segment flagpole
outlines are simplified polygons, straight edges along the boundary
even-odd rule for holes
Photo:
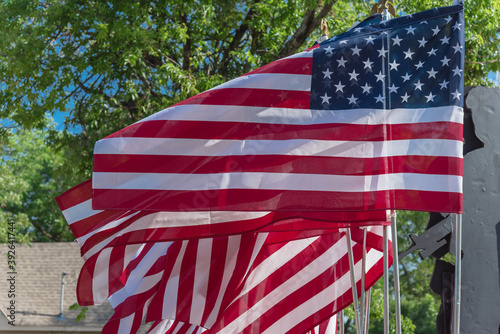
[[[461,291],[461,271],[462,235],[462,214],[456,214],[455,229],[455,272],[454,303],[453,326],[453,334],[460,334],[460,313]]]
[[[398,250],[397,233],[397,228],[396,211],[391,211],[391,221],[392,239],[393,261],[393,268],[394,290],[395,308],[396,330],[396,334],[401,334],[401,317],[400,296],[399,269]]]
[[[360,334],[360,327],[361,329],[359,310],[359,306],[357,290],[355,276],[355,272],[353,254],[351,234],[351,229],[347,227],[347,233],[348,253],[350,272],[351,281],[353,298],[354,314],[356,329],[356,334]]]
[[[366,245],[367,233],[367,229],[365,226],[363,229],[363,254],[362,258],[361,289],[360,314],[361,314],[360,319],[362,326],[364,326],[365,320],[365,315],[366,311],[365,304],[365,287],[366,265]]]
[[[343,310],[338,313],[339,315],[339,334],[345,334],[344,331],[344,314]]]
[[[370,312],[371,294],[371,287],[367,292],[365,308],[365,315],[364,330],[364,334],[368,334],[369,328],[369,318]]]
[[[383,282],[384,304],[384,334],[389,334],[389,319],[390,315],[389,298],[389,267],[388,244],[388,226],[384,224],[383,231]]]

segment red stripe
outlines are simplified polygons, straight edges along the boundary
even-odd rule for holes
[[[288,58],[277,60],[269,64],[263,66],[244,75],[248,75],[260,73],[272,73],[293,74],[297,74],[312,75],[312,57],[297,57],[295,58]]]
[[[125,282],[120,281],[120,277],[125,268],[124,267],[124,258],[126,247],[127,245],[119,247],[113,247],[111,252],[108,270],[108,290],[109,288],[108,296],[112,295],[115,292],[122,288],[123,288]]]
[[[165,264],[165,268],[162,279],[156,293],[151,302],[148,308],[146,318],[146,322],[162,319],[162,306],[164,303],[164,298],[166,285],[171,276],[172,271],[182,246],[182,242],[175,242],[168,248],[166,256]],[[177,301],[168,301],[174,303]]]
[[[92,198],[91,189],[92,191],[92,179],[90,179],[68,190],[59,196],[55,198],[62,212],[63,211],[70,207],[74,206],[80,203]]]
[[[183,257],[180,270],[178,295],[176,311],[177,311],[176,319],[183,321],[189,322],[191,312],[191,308],[193,296],[193,290],[196,267],[196,261],[198,249],[198,240],[189,240]]]
[[[310,91],[304,91],[277,90],[267,89],[228,88],[227,88],[214,90],[206,91],[188,99],[180,102],[177,105],[201,104],[202,105],[234,105],[245,106],[268,107],[286,108],[309,109],[310,105]]]
[[[112,228],[104,230],[104,231],[96,233],[87,239],[81,247],[81,253],[84,254],[90,250],[96,245],[101,242],[126,228],[138,219],[147,215],[151,212],[139,212],[139,213],[124,221],[120,224]]]
[[[94,278],[95,262],[96,264],[97,255],[85,261],[85,262],[79,274],[78,279],[76,291],[77,299],[79,305],[84,306],[94,305],[95,303],[93,296],[92,282]]]
[[[79,238],[118,219],[123,216],[133,213],[133,211],[111,210],[106,210],[93,215],[70,224],[70,227],[75,237],[75,238]]]
[[[345,211],[380,210],[389,207],[396,207],[401,210],[425,211],[458,213],[462,213],[462,194],[427,191],[403,190],[395,190],[364,192],[326,192],[304,191],[291,191],[256,189],[228,189],[204,191],[182,191],[138,190],[94,189],[94,200],[100,207],[133,208],[140,210],[176,211],[221,210],[254,211],[287,210],[298,211],[328,210],[333,207],[341,208]]]
[[[206,323],[215,306],[219,294],[222,293],[221,288],[222,283],[221,279],[227,264],[226,261],[229,237],[222,237],[213,239],[210,260],[210,268],[208,281],[207,296],[201,322],[202,327],[206,327]]]
[[[356,158],[307,156],[267,155],[223,156],[208,157],[202,156],[137,155],[112,155],[94,154],[94,172],[133,173],[166,173],[203,174],[233,172],[303,173],[309,174],[352,175],[375,175],[393,173],[418,173],[448,175],[462,175],[462,159],[453,157],[417,156],[398,156],[382,158]]]
[[[305,238],[318,235],[328,230],[356,226],[367,226],[377,224],[384,225],[386,218],[384,210],[363,212],[273,212],[259,218],[215,224],[210,225],[186,226],[159,228],[151,226],[144,226],[139,230],[128,232],[114,238],[106,247],[115,247],[119,245],[147,243],[184,239],[195,237],[213,237],[225,235],[237,234],[258,229],[262,232],[281,231],[279,235],[280,239],[273,239],[273,242],[281,242],[295,238]],[[98,242],[111,235],[105,231],[90,238],[84,245],[85,249],[90,249]],[[283,231],[294,231],[290,236]]]
[[[444,122],[397,124],[390,125],[386,124],[341,124],[335,123],[299,125],[295,124],[282,124],[206,121],[157,120],[153,120],[134,124],[105,138],[122,137],[147,138],[188,138],[197,139],[274,140],[301,139],[331,140],[348,141],[379,141],[413,139],[418,138],[462,140],[463,125],[458,123]]]

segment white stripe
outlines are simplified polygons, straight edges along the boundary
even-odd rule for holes
[[[457,157],[463,157],[463,142],[459,140],[429,139],[396,140],[382,141],[343,141],[299,139],[277,140],[255,140],[211,139],[159,138],[110,138],[101,142],[95,149],[95,154],[165,155],[213,157],[224,156],[271,155],[298,156],[338,157],[357,158],[370,158],[413,155]],[[95,188],[95,181],[93,181],[93,188]]]
[[[257,73],[255,74],[245,75],[226,82],[208,91],[230,88],[264,89],[279,90],[304,91],[309,91],[311,87],[311,75],[290,74],[272,73]]]
[[[261,334],[277,334],[286,332],[303,320],[305,314],[314,314],[341,296],[351,288],[350,275],[351,274],[347,273],[334,283],[321,292],[312,297],[284,316],[275,322]],[[370,268],[383,257],[381,252],[371,249],[367,254],[367,267]],[[355,269],[356,277],[360,277],[362,262],[360,259],[355,265]],[[347,248],[346,244],[343,246]]]
[[[224,270],[217,299],[213,307],[212,311],[206,321],[204,327],[211,328],[215,322],[219,314],[222,301],[228,285],[234,271],[236,264],[237,256],[240,250],[241,242],[241,235],[234,235],[228,237],[228,242]],[[211,272],[210,275],[220,275],[220,273]]]
[[[63,213],[67,221],[70,225],[78,221],[90,217],[103,211],[101,210],[92,210],[92,201],[90,198],[89,200],[82,202],[63,211]]]
[[[263,173],[243,173],[192,174],[116,173],[94,173],[93,180],[95,189],[140,189],[190,191],[200,191],[220,189],[250,189],[273,190],[312,191],[337,192],[360,192],[394,190],[438,191],[462,193],[462,177],[454,175],[440,175],[409,173],[399,173],[375,175],[333,175],[311,174]]]
[[[146,244],[134,244],[130,245],[126,245],[126,246],[123,263],[125,268],[130,262],[136,258],[142,253],[144,248]]]
[[[304,51],[291,55],[287,57],[281,59],[303,58],[312,58],[313,56],[313,50],[308,50],[310,51]]]
[[[109,272],[110,256],[113,248],[108,248],[102,250],[102,251],[97,258],[92,279],[92,284],[93,300],[95,305],[99,305],[103,302],[108,298],[109,286],[108,287],[109,279]]]
[[[178,303],[178,298],[184,298],[184,296],[178,296],[179,288],[180,273],[181,267],[185,252],[187,247],[188,241],[182,241],[182,245],[179,253],[177,257],[170,275],[168,278],[168,283],[166,286],[164,295],[162,300],[169,302],[164,302],[162,306],[162,319],[169,318],[176,319],[176,307]]]
[[[255,268],[250,273],[245,283],[244,289],[240,293],[234,300],[237,300],[261,283],[273,273],[284,265],[294,257],[312,244],[318,237],[308,238],[293,241],[286,244],[263,261]]]
[[[206,300],[208,293],[208,283],[211,263],[212,245],[213,239],[209,238],[198,240],[198,245],[194,276],[193,293],[190,316],[190,323],[200,326],[202,321],[202,317],[204,312]]]
[[[118,219],[111,221],[105,225],[86,234],[77,239],[80,244],[84,244],[91,236],[100,232],[103,232],[116,227],[120,225],[125,221],[131,218],[139,213],[138,211],[134,212],[135,211],[128,211],[125,216],[122,217]]]
[[[133,322],[135,315],[135,313],[132,314],[126,317],[120,319],[119,324],[118,334],[130,334],[132,326],[133,326]]]
[[[130,232],[143,230],[163,228],[181,227],[203,225],[212,225],[241,220],[249,220],[263,217],[269,214],[269,212],[261,211],[262,212],[220,211],[202,211],[200,212],[157,212],[141,217],[125,228],[103,240],[91,248],[83,255],[86,259],[97,253],[111,242],[118,237]],[[95,234],[99,231],[93,231],[83,237],[86,239]]]
[[[255,321],[266,312],[274,307],[279,302],[292,293],[299,289],[322,273],[333,265],[332,260],[340,260],[347,252],[347,243],[345,237],[343,237],[338,241],[324,253],[299,271],[295,275],[291,277],[262,298],[248,310],[242,314],[232,322],[223,328],[219,333],[235,333],[240,331]],[[303,320],[305,314],[314,314],[309,310],[305,310],[298,318],[298,320]],[[334,293],[330,296],[330,301],[337,299],[339,295]],[[268,272],[268,275],[272,273]],[[283,331],[279,333],[285,333]]]
[[[123,288],[112,294],[108,299],[113,308],[122,303],[127,298],[132,295],[147,291],[160,281],[163,275],[163,271],[151,276],[145,276],[149,270],[161,256],[166,254],[168,247],[173,243],[169,242],[159,242],[154,245],[142,259],[134,270],[129,275]]]
[[[294,109],[288,108],[277,108],[225,105],[181,105],[170,107],[139,121],[138,123],[156,120],[181,120],[214,122],[219,121],[276,124],[310,125],[315,124],[369,124],[373,125],[382,124],[400,124],[423,123],[442,122],[463,123],[463,108],[457,106],[411,109],[395,109],[391,110],[377,109],[327,110]]]

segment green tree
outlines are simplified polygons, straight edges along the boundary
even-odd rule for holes
[[[2,156],[0,163],[0,221],[0,242],[7,242],[8,222],[13,222],[16,236],[16,242],[45,241],[66,241],[73,240],[72,235],[64,218],[55,201],[54,197],[60,194],[70,186],[68,180],[60,172],[64,165],[64,156],[62,151],[58,151],[49,146],[45,142],[47,134],[40,130],[29,131],[25,130],[11,130],[0,141]]]

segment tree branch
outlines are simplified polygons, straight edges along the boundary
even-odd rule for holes
[[[285,44],[281,52],[279,53],[278,58],[282,58],[294,54],[298,49],[306,40],[308,38],[312,31],[319,27],[323,18],[329,13],[334,3],[338,0],[333,0],[333,1],[324,5],[316,16],[316,10],[312,10],[308,9],[305,14],[304,18],[300,26],[294,34]]]
[[[219,66],[220,69],[224,69],[228,64],[230,60],[230,52],[235,49],[242,39],[249,27],[247,22],[250,21],[255,14],[254,5],[261,0],[255,0],[250,6],[250,8],[247,14],[243,20],[242,23],[236,31],[230,44],[224,51],[223,54],[222,59]]]
[[[187,14],[181,12],[180,15],[180,23],[186,27],[187,31],[187,36],[186,40],[183,45],[183,58],[182,69],[186,71],[190,69],[190,60],[191,56],[192,42],[190,36],[190,31],[187,19]]]
[[[500,62],[500,59],[496,59],[494,60],[482,62],[471,61],[465,60],[465,63],[475,64],[484,65],[493,63]]]

